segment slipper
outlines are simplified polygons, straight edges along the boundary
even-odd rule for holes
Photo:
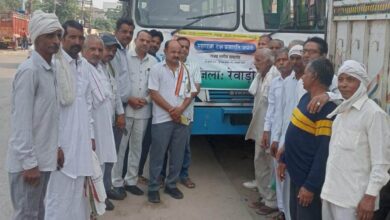
[[[190,188],[195,188],[195,183],[191,181],[191,180],[190,178],[186,178],[186,179],[181,180],[181,183],[188,188],[192,189]]]

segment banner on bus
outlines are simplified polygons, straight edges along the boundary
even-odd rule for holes
[[[189,59],[198,63],[201,69],[202,81],[202,88],[211,89],[236,89],[240,90],[249,88],[251,82],[254,78],[256,72],[253,63],[253,53],[255,52],[258,38],[258,35],[252,34],[245,34],[221,32],[205,31],[182,30],[176,34],[177,37],[182,36],[187,38],[191,41],[191,45]]]

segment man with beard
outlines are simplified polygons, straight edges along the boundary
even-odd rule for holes
[[[104,81],[104,86],[108,93],[108,97],[111,103],[111,119],[113,123],[113,130],[115,126],[120,129],[125,129],[125,118],[124,111],[117,85],[117,81],[115,79],[116,73],[111,63],[111,62],[115,55],[119,46],[114,36],[110,34],[106,34],[101,37],[104,44],[103,53],[101,63],[104,73],[106,77]],[[123,200],[125,197],[125,195],[120,193],[112,187],[112,169],[115,163],[107,163],[107,161],[104,165],[103,174],[104,184],[107,196],[108,199],[117,200]],[[107,208],[109,209],[111,205],[107,203]]]
[[[267,149],[270,147],[270,140],[274,139],[274,131],[271,130],[275,129],[272,122],[279,120],[275,118],[276,106],[277,100],[281,100],[282,91],[282,87],[284,79],[290,75],[292,71],[292,66],[288,56],[289,51],[286,47],[276,51],[276,58],[275,65],[278,69],[281,74],[272,80],[269,90],[268,95],[268,107],[267,112],[265,117],[264,130],[261,145],[262,148]],[[282,183],[276,178],[276,187],[277,203],[279,211],[278,219],[283,219],[285,210],[283,200],[282,187]],[[271,146],[271,154],[274,158],[279,147],[275,144]],[[277,163],[274,159],[274,169],[276,174]],[[258,213],[262,214],[261,210],[258,210]]]
[[[162,32],[158,31],[154,29],[150,31],[152,38],[150,46],[148,53],[157,59],[158,62],[161,62],[163,58],[158,56],[157,53],[159,51],[161,44],[164,40],[164,38]]]
[[[130,85],[130,92],[125,111],[126,117],[126,127],[127,133],[123,135],[120,144],[118,154],[118,162],[114,165],[113,172],[113,186],[118,188],[123,187],[127,191],[135,195],[143,195],[143,191],[137,186],[139,161],[141,156],[142,146],[142,142],[148,123],[148,121],[151,116],[151,99],[147,88],[149,75],[151,69],[157,62],[151,55],[147,53],[149,49],[151,40],[151,36],[149,32],[145,30],[141,30],[137,34],[135,41],[135,48],[129,51],[128,57]],[[126,149],[129,146],[126,177],[123,180],[122,176],[122,169],[124,161]]]
[[[61,89],[59,127],[59,138],[58,145],[63,150],[65,161],[63,167],[57,171],[53,171],[49,181],[45,206],[46,210],[45,216],[45,220],[61,220],[76,219],[84,220],[89,219],[90,215],[87,196],[84,189],[86,178],[93,175],[92,152],[95,148],[93,122],[91,108],[92,110],[92,103],[90,79],[88,72],[84,72],[86,67],[90,64],[83,60],[78,55],[82,48],[84,41],[83,26],[76,21],[70,20],[63,23],[64,34],[62,41],[62,49],[56,60],[57,76],[59,86]]]
[[[153,116],[152,127],[152,144],[150,150],[150,178],[148,190],[148,200],[152,203],[160,203],[159,189],[160,187],[159,177],[162,169],[165,153],[168,148],[169,154],[169,161],[170,167],[165,186],[164,192],[176,199],[182,199],[183,195],[176,185],[182,166],[186,141],[188,137],[188,129],[190,113],[187,107],[191,104],[191,94],[197,90],[191,80],[188,72],[180,62],[181,45],[176,40],[171,40],[166,42],[164,50],[166,57],[165,61],[154,65],[150,72],[148,86],[153,103],[153,107],[152,112]]]
[[[58,138],[58,126],[59,108],[57,98],[58,86],[57,88],[55,73],[53,69],[52,60],[53,55],[58,52],[61,38],[63,30],[55,14],[50,14],[39,11],[35,11],[29,23],[29,30],[31,35],[31,39],[35,46],[35,50],[32,53],[31,57],[20,65],[14,78],[12,85],[11,136],[9,142],[7,161],[9,176],[11,200],[14,209],[13,220],[42,220],[45,214],[44,203],[45,194],[51,171],[55,170],[57,166],[61,167],[63,163],[62,151],[57,148]],[[59,156],[57,165],[57,152]]]

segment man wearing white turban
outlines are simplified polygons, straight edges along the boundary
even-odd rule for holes
[[[7,159],[7,163],[9,175],[11,199],[14,210],[12,219],[17,220],[27,219],[32,220],[44,219],[44,201],[47,185],[51,171],[55,170],[57,166],[62,167],[62,157],[57,161],[57,154],[60,155],[61,151],[57,151],[59,106],[57,100],[57,89],[55,76],[52,64],[52,55],[58,52],[61,38],[63,30],[55,14],[48,14],[41,11],[36,11],[33,15],[29,25],[29,31],[36,50],[32,52],[31,57],[20,65],[15,76],[12,87],[11,134],[8,151]]]
[[[337,115],[332,127],[332,132],[329,149],[329,155],[327,163],[325,182],[322,189],[321,198],[323,199],[322,208],[322,218],[328,220],[351,220],[360,219],[368,220],[372,219],[374,210],[378,209],[379,195],[380,190],[390,179],[388,171],[390,167],[390,120],[388,115],[372,100],[367,97],[367,86],[369,82],[369,78],[363,65],[353,60],[348,60],[343,63],[338,72],[338,88],[345,100],[327,117],[331,117]]]

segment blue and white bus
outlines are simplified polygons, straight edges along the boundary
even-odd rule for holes
[[[311,36],[317,36],[324,37],[326,21],[326,1],[318,0],[125,0],[123,3],[125,16],[133,19],[137,30],[144,29],[156,29],[162,32],[165,40],[170,39],[174,36],[184,36],[191,40],[191,45],[189,59],[194,60],[200,65],[202,77],[201,91],[196,99],[194,124],[192,133],[214,135],[225,134],[245,134],[251,118],[253,97],[248,94],[247,90],[255,74],[252,55],[256,48],[258,37],[264,34],[272,34],[272,38],[282,39],[287,46],[290,41],[297,39],[304,40]],[[161,48],[159,54],[163,54]]]

